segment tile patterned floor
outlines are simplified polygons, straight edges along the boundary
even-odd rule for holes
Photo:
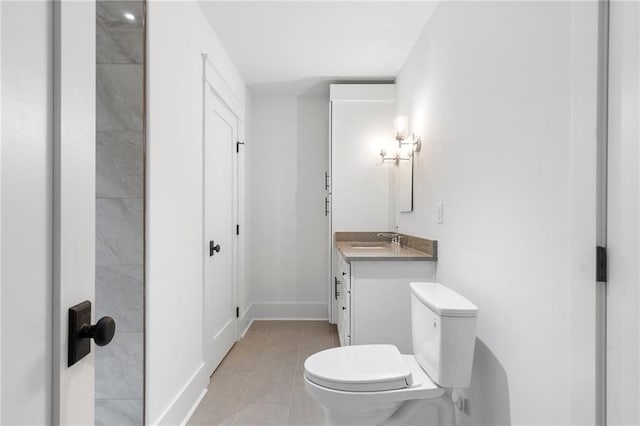
[[[189,422],[189,425],[324,425],[324,412],[306,392],[303,383],[303,364],[306,357],[318,351],[339,345],[336,327],[325,321],[255,321],[242,339],[235,344],[213,375],[206,395]]]

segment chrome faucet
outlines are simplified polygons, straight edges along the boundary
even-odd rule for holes
[[[395,232],[391,233],[383,232],[377,234],[377,236],[379,236],[391,238],[391,244],[394,246],[402,247],[402,243],[401,240],[405,237]]]

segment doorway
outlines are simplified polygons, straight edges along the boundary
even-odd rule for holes
[[[145,134],[144,93],[145,59],[145,4],[143,0],[120,2],[97,0],[96,5],[96,263],[95,299],[96,319],[109,314],[116,321],[116,333],[111,344],[96,350],[95,373],[95,425],[142,425],[144,421],[144,276]]]

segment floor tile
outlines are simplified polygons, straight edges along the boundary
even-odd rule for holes
[[[292,426],[325,426],[325,419],[324,412],[319,407],[317,410],[309,411],[304,411],[290,410],[287,421],[287,425]]]
[[[337,345],[337,328],[325,321],[254,321],[242,339],[235,344],[212,376],[207,394],[189,421],[190,425],[324,425],[324,413],[321,408],[304,390],[303,367],[304,360],[312,354]]]
[[[288,413],[288,405],[245,405],[239,410],[234,419],[233,425],[284,425],[287,423]]]
[[[260,377],[254,376],[251,383],[248,386],[243,401],[243,405],[253,405],[257,404],[264,405],[271,405],[278,404],[289,405],[293,388],[294,378],[293,374],[289,374],[284,377]]]

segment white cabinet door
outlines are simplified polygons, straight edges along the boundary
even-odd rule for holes
[[[350,302],[351,308],[351,344],[395,344],[402,353],[412,353],[411,316],[411,295],[409,283],[417,281],[434,281],[434,262],[414,261],[363,261],[361,262],[351,262],[352,277]]]

